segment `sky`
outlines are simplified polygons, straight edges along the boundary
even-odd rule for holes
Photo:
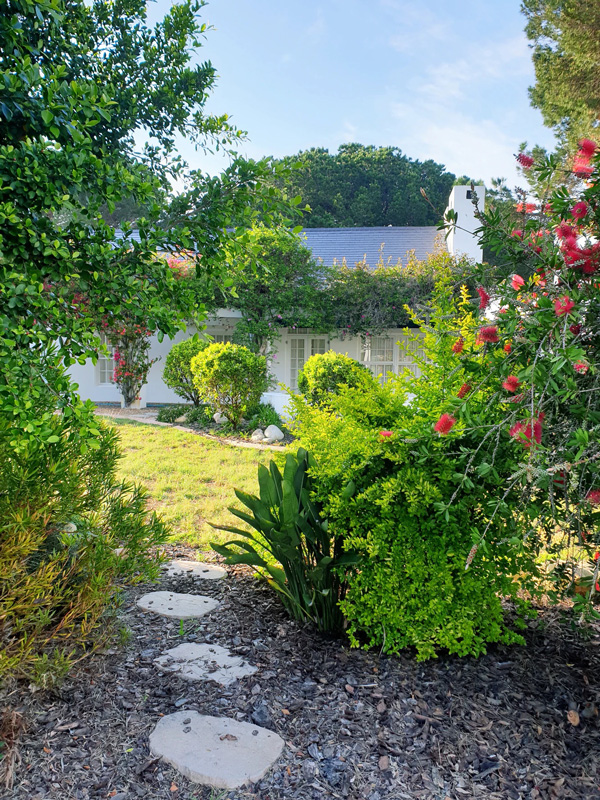
[[[422,0],[413,3],[406,0],[211,0],[202,11],[202,19],[212,26],[196,60],[210,60],[218,73],[217,85],[206,106],[211,113],[229,113],[232,123],[248,132],[248,141],[238,147],[239,154],[254,158],[291,155],[316,146],[335,152],[342,143],[399,147],[407,157],[422,160],[432,159],[453,173],[489,182],[492,177],[506,177],[510,186],[520,183],[513,159],[522,141],[553,148],[554,136],[543,126],[540,112],[529,105],[528,89],[535,79],[519,0]],[[196,151],[182,140],[179,150],[193,168],[215,173],[223,167],[223,159]],[[169,0],[157,0],[150,13],[155,18],[170,6]]]

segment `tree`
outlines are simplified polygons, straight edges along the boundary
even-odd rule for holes
[[[532,105],[541,110],[546,125],[554,129],[563,147],[573,150],[576,142],[582,137],[593,136],[598,127],[600,119],[600,39],[598,35],[600,28],[600,7],[595,0],[523,0],[522,10],[527,19],[525,31],[532,45],[536,82],[530,91]]]
[[[279,329],[283,327],[307,327],[319,330],[323,328],[325,316],[321,287],[324,273],[298,235],[283,227],[271,229],[261,225],[252,229],[246,238],[247,250],[230,252],[229,260],[233,284],[232,291],[218,291],[212,298],[213,308],[225,307],[237,309],[242,312],[242,321],[236,326],[235,339],[259,353],[267,354],[272,344],[279,336]]]
[[[194,276],[197,283],[221,280],[223,241],[237,241],[238,231],[226,232],[232,216],[248,220],[277,206],[279,196],[265,180],[274,174],[268,162],[235,161],[223,176],[209,179],[197,173],[189,177],[190,191],[177,200],[157,228],[161,210],[155,201],[168,175],[181,174],[181,164],[174,154],[174,138],[181,133],[201,145],[223,146],[239,136],[225,118],[204,115],[203,108],[215,76],[211,65],[190,66],[191,49],[200,45],[205,28],[196,16],[203,3],[187,0],[174,7],[153,29],[146,25],[146,3],[141,0],[87,3],[82,0],[0,0],[0,63],[6,79],[0,92],[0,361],[0,432],[10,431],[15,448],[22,438],[55,436],[48,417],[58,408],[66,424],[76,424],[77,435],[89,439],[91,407],[80,405],[65,369],[76,360],[98,357],[100,321],[123,319],[169,336],[203,311],[192,281],[179,281],[163,260],[155,258],[156,251],[177,252],[183,248],[202,252]],[[102,219],[100,210],[130,197],[149,208],[148,218],[138,220],[140,242],[134,242],[129,235],[115,244],[113,231]],[[136,156],[135,133],[144,131],[152,144]]]
[[[290,178],[289,190],[310,206],[311,212],[303,222],[308,227],[333,227],[405,225],[415,226],[436,224],[444,210],[455,176],[445,171],[443,166],[430,160],[423,162],[412,160],[395,147],[374,147],[353,143],[341,145],[337,153],[331,154],[324,148],[314,148],[286,158],[282,163],[296,166]],[[433,207],[421,196],[420,188],[425,189]]]

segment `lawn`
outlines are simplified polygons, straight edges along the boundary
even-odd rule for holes
[[[213,530],[207,521],[219,524],[235,524],[235,520],[227,510],[230,505],[241,506],[234,494],[234,487],[254,494],[258,491],[257,466],[274,458],[279,463],[283,463],[283,454],[267,451],[234,447],[172,428],[154,426],[128,421],[111,419],[110,423],[119,428],[123,457],[120,464],[120,477],[145,485],[150,495],[150,507],[160,513],[172,528],[173,541],[203,549],[210,549],[209,541],[224,541],[231,537],[228,533]]]

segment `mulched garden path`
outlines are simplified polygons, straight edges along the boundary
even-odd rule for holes
[[[128,589],[120,614],[131,635],[127,645],[83,661],[59,689],[47,692],[13,688],[0,704],[23,713],[27,726],[20,743],[13,789],[0,796],[17,800],[83,800],[91,797],[118,800],[242,800],[306,800],[336,798],[455,800],[596,799],[600,798],[600,725],[596,706],[600,705],[600,634],[581,642],[555,610],[544,610],[526,633],[528,647],[496,648],[479,660],[448,657],[419,665],[410,654],[394,657],[349,650],[342,639],[332,640],[289,620],[270,590],[260,585],[244,569],[230,570],[228,579],[212,582],[189,578],[163,578],[159,584]],[[277,731],[286,741],[284,753],[271,772],[255,786],[221,793],[194,784],[149,755],[148,737],[160,716],[184,709],[249,721]],[[226,689],[213,683],[191,683],[171,674],[162,674],[152,661],[164,650],[185,641],[214,642],[230,648],[260,670]],[[217,596],[223,605],[202,619],[182,624],[141,612],[134,603],[138,595],[157,588]],[[200,557],[184,547],[171,548],[170,557]]]

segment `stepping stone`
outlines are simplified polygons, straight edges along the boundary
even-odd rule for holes
[[[156,591],[144,595],[137,600],[137,604],[142,610],[149,611],[168,617],[179,619],[185,619],[201,617],[220,605],[219,601],[209,597],[164,591]]]
[[[238,679],[255,673],[258,669],[244,661],[241,657],[233,655],[225,648],[214,644],[184,643],[176,647],[168,650],[154,661],[164,671],[180,673],[183,678],[193,681],[202,680],[212,680],[224,686],[228,686]]]
[[[221,789],[234,789],[261,779],[281,754],[284,744],[283,739],[274,732],[249,723],[223,718],[202,715],[195,711],[181,711],[162,717],[150,735],[150,749],[153,755],[170,764],[191,781]]]
[[[217,565],[189,560],[172,560],[166,567],[167,574],[172,577],[187,575],[209,580],[216,580],[224,578],[228,573],[225,569]]]

